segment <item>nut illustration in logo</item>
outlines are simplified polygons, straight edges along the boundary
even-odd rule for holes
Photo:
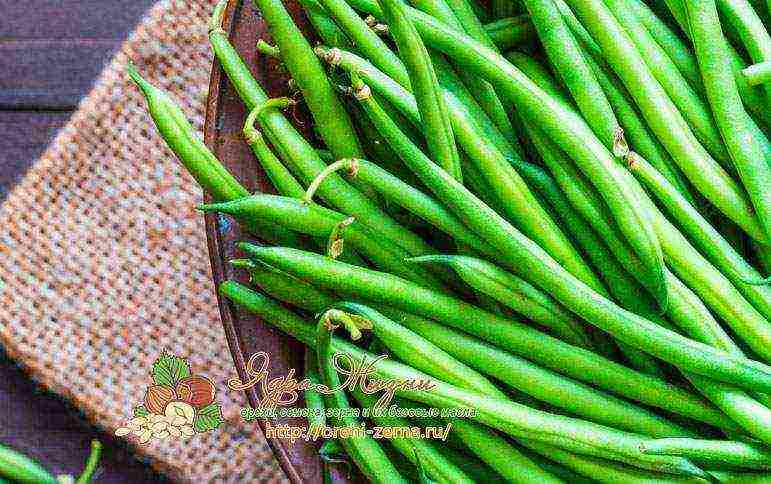
[[[147,387],[143,404],[134,408],[134,417],[114,432],[118,436],[137,436],[140,444],[145,444],[154,439],[186,439],[198,433],[211,431],[220,426],[223,420],[220,405],[215,401],[216,387],[210,379],[199,375],[191,375],[189,364],[186,359],[165,352],[153,363],[152,374],[153,384]]]

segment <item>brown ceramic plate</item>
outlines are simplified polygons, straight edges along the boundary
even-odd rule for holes
[[[251,191],[274,191],[243,138],[241,132],[246,115],[245,108],[219,65],[215,60],[212,71],[206,112],[205,141],[229,171]],[[275,376],[284,375],[291,369],[302,375],[304,350],[301,344],[266,325],[257,318],[237,308],[225,300],[219,298],[219,307],[226,336],[239,378],[245,379],[245,363],[253,353],[264,351],[270,355],[270,373]],[[275,61],[257,55],[255,44],[258,38],[268,38],[266,27],[259,14],[250,1],[230,0],[222,27],[230,34],[230,39],[257,79],[270,96],[287,95],[286,77],[282,76]],[[207,213],[205,221],[214,281],[216,285],[228,279],[238,279],[246,283],[245,275],[234,270],[227,262],[237,256],[235,243],[248,238],[230,218]],[[268,439],[269,444],[282,468],[292,482],[311,483],[322,482],[322,465],[317,453],[317,445],[300,441],[290,444],[288,440]],[[311,31],[298,5],[290,0],[285,3],[298,24],[306,34]],[[295,124],[306,137],[312,137],[308,114],[300,111],[295,116]],[[275,419],[274,424],[306,425],[304,419]],[[258,399],[254,389],[246,391],[250,405],[255,405]],[[341,472],[335,472],[336,481],[345,482]],[[266,421],[257,421],[263,431]]]

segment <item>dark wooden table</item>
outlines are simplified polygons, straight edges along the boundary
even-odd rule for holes
[[[0,24],[0,156],[0,200],[5,198],[9,190],[41,153],[58,129],[63,126],[104,65],[154,0],[0,0],[3,20]],[[82,418],[78,411],[56,396],[41,391],[0,349],[0,443],[8,444],[37,459],[53,472],[78,474],[87,456],[91,438],[98,438],[106,445],[98,483],[142,483],[167,482],[163,478],[135,459],[123,443],[99,431]]]

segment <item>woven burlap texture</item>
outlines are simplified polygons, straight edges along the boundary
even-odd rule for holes
[[[202,216],[193,209],[203,198],[199,188],[178,163],[154,130],[139,91],[126,80],[125,66],[130,58],[149,81],[170,92],[200,131],[212,59],[207,37],[207,22],[215,1],[165,0],[152,9],[100,77],[66,127],[0,207],[0,277],[6,286],[0,290],[0,335],[4,346],[43,386],[71,400],[93,421],[111,431],[126,423],[151,381],[150,372],[152,363],[164,349],[188,359],[193,372],[210,377],[218,386],[217,398],[227,421],[217,430],[196,435],[185,442],[152,440],[149,445],[134,444],[136,451],[169,476],[183,482],[277,482],[285,480],[257,426],[240,421],[237,410],[247,403],[242,394],[227,390],[225,383],[234,373],[216,305]]]

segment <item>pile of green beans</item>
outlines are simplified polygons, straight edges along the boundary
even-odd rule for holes
[[[248,272],[251,287],[229,280],[219,286],[219,295],[307,346],[305,374],[309,381],[335,391],[306,393],[310,427],[449,426],[446,444],[400,435],[387,443],[368,437],[336,440],[336,451],[372,482],[664,482],[768,482],[771,478],[771,276],[767,271],[771,238],[771,41],[765,2],[740,0],[529,0],[484,4],[469,0],[299,0],[316,34],[298,29],[281,0],[254,0],[276,45],[254,38],[258,55],[276,57],[300,90],[292,97],[269,99],[220,25],[227,0],[220,0],[212,17],[209,36],[216,59],[247,109],[243,137],[279,195],[249,193],[202,142],[173,100],[130,67],[128,74],[144,94],[157,131],[212,200],[198,209],[231,216],[262,242],[238,242],[232,268]],[[430,390],[398,385],[393,406],[475,411],[471,417],[405,418],[376,412],[382,398],[361,387],[339,388],[356,361],[371,360],[376,378],[430,382]],[[319,137],[306,141],[281,111],[298,102],[306,105]]]

